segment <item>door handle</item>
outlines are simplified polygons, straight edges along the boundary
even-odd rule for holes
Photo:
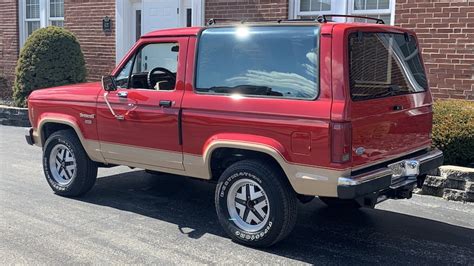
[[[128,92],[124,91],[119,91],[117,94],[118,97],[123,98],[127,98],[128,96]]]
[[[393,105],[393,110],[398,111],[403,109],[403,106],[401,105],[395,105],[394,107]]]
[[[160,100],[159,102],[159,106],[162,107],[166,107],[168,108],[172,106],[172,101],[168,100]]]

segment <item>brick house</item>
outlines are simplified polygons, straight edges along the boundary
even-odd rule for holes
[[[19,51],[28,35],[35,29],[49,25],[61,26],[73,32],[78,38],[85,56],[88,72],[88,80],[94,81],[100,79],[101,75],[109,73],[141,34],[157,29],[198,25],[204,25],[209,18],[224,18],[258,20],[271,20],[314,17],[321,14],[344,14],[367,15],[384,19],[386,23],[412,29],[418,33],[433,94],[437,98],[450,98],[474,100],[474,1],[470,0],[272,0],[94,0],[0,0],[0,76],[6,77],[10,84],[5,88],[0,88],[0,97],[11,95],[10,88]],[[111,30],[103,29],[103,21],[108,17],[111,22]],[[342,22],[346,19],[334,19]]]

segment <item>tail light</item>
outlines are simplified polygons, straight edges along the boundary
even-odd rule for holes
[[[331,123],[331,161],[334,163],[342,163],[350,161],[351,157],[351,148],[352,144],[351,129],[351,123]]]

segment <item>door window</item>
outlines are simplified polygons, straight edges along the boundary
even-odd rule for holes
[[[144,46],[129,60],[116,77],[118,87],[125,88],[159,90],[175,90],[179,47],[177,43],[152,43]]]

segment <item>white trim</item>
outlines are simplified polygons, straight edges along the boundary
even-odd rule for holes
[[[356,0],[350,0],[350,5],[348,10],[348,14],[355,15],[390,15],[390,22],[387,24],[394,25],[395,15],[395,4],[396,0],[390,0],[389,3],[389,8],[387,9],[376,9],[356,10],[354,8],[354,1]]]
[[[40,28],[43,28],[49,26],[49,21],[64,21],[64,17],[60,17],[50,18],[49,15],[50,0],[39,0],[39,12],[40,18],[28,19],[26,17],[26,0],[18,0],[18,16],[19,44],[21,50],[27,38],[27,31],[26,22],[31,21],[36,21],[40,23]]]
[[[131,19],[135,16],[132,15],[134,3],[139,3],[143,0],[115,0],[115,11],[116,15],[115,20],[115,25],[116,35],[115,39],[116,55],[116,64],[118,64],[126,54],[135,41],[128,43],[136,36],[131,36],[135,30],[131,28],[135,23]],[[191,4],[190,8],[192,8],[192,26],[200,26],[204,25],[205,0],[190,0]],[[184,1],[181,0],[179,7],[180,11],[179,18],[180,27],[186,27],[186,16],[185,9],[190,7],[189,6],[185,6]],[[143,22],[142,25],[142,34],[144,34],[143,27]],[[143,12],[142,14],[142,22],[143,20]]]
[[[50,21],[63,21],[64,24],[64,6],[65,4],[63,0],[63,17],[50,17],[50,6],[51,0],[47,0],[46,3],[46,26],[51,26]]]
[[[301,16],[315,16],[325,14],[337,14],[360,15],[379,15],[390,14],[391,20],[389,24],[394,26],[395,20],[395,4],[396,0],[390,0],[389,5],[389,9],[383,9],[361,10],[354,10],[354,0],[340,1],[342,0],[331,0],[331,11],[299,11],[300,7],[300,0],[289,0],[288,19],[295,19]],[[344,22],[348,20],[344,18],[335,18],[335,21]]]
[[[205,15],[204,17],[205,11],[205,0],[192,0],[192,26],[200,26],[204,25],[205,21],[204,23]]]
[[[331,0],[331,9],[327,11],[300,11],[300,6],[301,0],[289,0],[289,13],[288,18],[291,19],[296,19],[301,16],[315,16],[327,14],[347,14],[348,6],[348,1],[335,0]],[[335,21],[341,22],[345,22],[345,18],[335,18]]]

